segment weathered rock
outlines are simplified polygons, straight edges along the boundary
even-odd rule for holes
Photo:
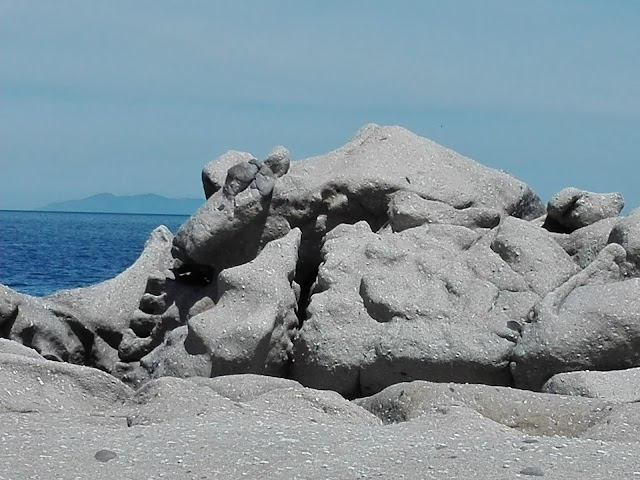
[[[640,367],[622,370],[606,371],[577,371],[557,374],[550,378],[543,386],[542,391],[562,395],[572,395],[596,398],[619,402],[640,402]]]
[[[203,169],[202,174],[202,179],[205,196],[207,199],[223,188],[226,180],[228,170],[237,164],[250,161],[253,157],[250,153],[231,150],[227,152],[218,158],[213,162],[208,163]]]
[[[516,267],[521,267],[523,274],[514,271],[508,263],[491,249],[491,238],[478,240],[477,234],[464,227],[449,225],[425,225],[394,234],[374,234],[365,222],[339,226],[326,236],[322,252],[323,259],[308,309],[308,315],[296,340],[291,376],[303,384],[315,388],[335,390],[348,397],[372,394],[394,383],[416,379],[485,383],[508,385],[512,379],[506,367],[526,314],[539,298],[535,289],[552,288],[563,279],[561,262],[539,266],[527,260],[529,252],[524,252],[521,259],[512,254],[503,256]],[[578,269],[563,250],[549,238],[545,237],[573,269]],[[499,238],[510,239],[522,232],[516,228],[513,235],[498,232]]]
[[[578,267],[552,237],[543,230],[533,226],[529,223],[512,217],[505,217],[498,227],[494,238],[491,244],[491,249],[499,255],[516,272],[522,275],[530,289],[540,295],[544,295],[552,290],[578,271]]]
[[[617,193],[599,194],[570,187],[562,190],[556,194],[550,199],[547,207],[548,215],[548,225],[552,228],[554,223],[567,233],[592,224],[604,219],[617,216],[625,205],[621,194]]]
[[[181,326],[186,326],[187,321],[192,317],[213,307],[217,293],[217,286],[215,282],[199,281],[195,282],[187,276],[184,278],[167,269],[164,273],[156,272],[149,277],[145,293],[141,296],[139,308],[135,313],[129,324],[130,328],[125,331],[118,349],[119,360],[130,362],[140,360],[165,341],[171,343],[171,339],[166,338],[167,334]]]
[[[293,380],[284,378],[267,376],[252,374],[239,374],[235,375],[225,375],[212,378],[194,377],[187,379],[201,386],[209,388],[221,395],[233,401],[240,402],[249,402],[265,394],[274,390],[280,390],[292,388],[303,388],[301,384]]]
[[[266,172],[258,171],[251,187],[240,191],[234,195],[225,194],[224,189],[213,194],[202,207],[181,226],[176,235],[172,251],[173,256],[188,265],[205,266],[211,268],[216,272],[245,263],[254,259],[265,245],[274,239],[281,238],[289,232],[291,226],[282,218],[273,218],[269,216],[272,188],[276,184],[268,179],[270,170],[266,166]]]
[[[211,358],[203,348],[202,343],[199,339],[188,338],[189,331],[188,326],[184,325],[167,333],[159,346],[151,351],[140,360],[141,370],[130,374],[129,382],[133,380],[133,384],[141,384],[149,378],[157,378],[168,376],[185,378],[197,376],[209,378],[212,374]],[[192,345],[195,341],[196,345]]]
[[[3,413],[2,446],[3,474],[15,478],[89,478],[101,480],[117,478],[202,478],[211,476],[276,479],[284,477],[312,479],[341,478],[348,476],[392,478],[475,478],[508,480],[528,472],[542,472],[551,478],[573,479],[594,478],[613,480],[633,477],[639,466],[638,404],[614,404],[600,400],[539,394],[496,387],[418,382],[394,386],[388,391],[358,402],[378,402],[367,407],[389,422],[389,413],[397,412],[411,420],[387,425],[354,402],[348,402],[334,393],[305,389],[295,384],[269,390],[245,401],[229,399],[192,381],[170,378],[154,380],[134,394],[105,395],[101,387],[93,390],[60,381],[64,395],[41,385],[29,379],[20,397],[36,411],[10,410]],[[238,390],[270,384],[271,379],[241,379]],[[77,402],[86,410],[56,409],[58,401]],[[47,377],[39,375],[46,387],[58,385]],[[8,378],[9,390],[21,385]],[[232,392],[234,379],[226,379]],[[24,451],[31,453],[26,463]]]
[[[525,185],[507,174],[488,168],[402,128],[367,125],[346,145],[325,155],[291,163],[290,171],[276,182],[268,214],[265,206],[256,210],[254,217],[245,216],[242,220],[234,220],[233,225],[222,226],[224,217],[215,214],[215,207],[208,202],[191,222],[192,236],[200,243],[207,243],[212,246],[198,255],[190,254],[191,261],[204,264],[221,264],[217,257],[228,257],[229,253],[215,253],[225,249],[224,244],[230,237],[247,239],[252,245],[250,254],[237,256],[247,262],[269,241],[287,233],[288,225],[301,228],[303,232],[301,251],[302,270],[313,270],[319,261],[318,254],[320,244],[325,234],[337,225],[344,223],[351,224],[364,220],[376,231],[387,222],[389,201],[392,194],[404,190],[415,193],[425,199],[441,202],[457,209],[486,208],[505,214],[531,219],[544,212],[544,207],[537,196]],[[226,174],[232,155],[236,160],[239,154],[233,153],[207,165],[206,191],[213,191],[210,185],[219,185]],[[187,253],[197,249],[178,234],[178,243]]]
[[[465,407],[473,410],[489,420],[530,435],[543,436],[585,437],[590,428],[605,420],[617,404],[602,400],[570,397],[540,393],[528,392],[507,387],[449,383],[434,383],[422,381],[415,381],[410,383],[398,383],[372,396],[354,401],[359,405],[373,413],[386,423],[414,421],[421,416],[434,412],[445,414],[457,407]]]
[[[264,164],[270,168],[276,178],[279,178],[286,174],[289,170],[291,161],[289,151],[285,147],[277,146],[270,152],[264,161]]]
[[[104,409],[126,404],[133,396],[133,391],[118,380],[107,374],[96,369],[61,362],[57,362],[20,355],[1,353],[0,358],[0,412],[4,414],[8,412],[58,412],[63,411],[68,415],[73,413],[86,415]]]
[[[25,346],[20,343],[2,338],[0,338],[0,354],[7,354],[27,356],[27,357],[44,360],[44,358],[33,349]]]
[[[187,380],[168,377],[152,380],[135,393],[136,406],[122,408],[122,412],[126,414],[130,426],[143,425],[156,425],[164,423],[180,424],[193,418],[198,418],[205,421],[221,421],[221,417],[232,417],[247,415],[259,421],[271,420],[275,425],[285,422],[291,426],[316,424],[329,425],[360,425],[377,426],[381,424],[380,420],[366,410],[346,400],[334,392],[313,390],[302,386],[295,382],[276,386],[268,377],[246,376],[242,375],[223,380],[231,387],[237,381],[240,389],[248,388],[251,393],[238,398],[229,390],[223,389],[223,393],[230,393],[232,398],[217,393],[220,383],[210,379],[197,379]],[[276,388],[264,388],[268,385]]]
[[[155,271],[168,269],[173,263],[170,253],[172,236],[166,227],[160,227],[153,231],[141,255],[132,266],[114,278],[93,286],[63,291],[42,298],[21,294],[0,285],[0,328],[3,336],[19,342],[32,348],[46,358],[78,364],[95,366],[110,372],[118,358],[118,347],[144,292],[148,277]]]
[[[223,195],[227,197],[234,197],[241,192],[247,189],[255,179],[260,168],[254,158],[249,161],[236,164],[228,170],[226,179],[222,191]]]
[[[592,426],[584,435],[584,437],[607,442],[613,442],[636,443],[639,441],[640,423],[640,403],[634,402],[632,403],[624,403],[611,409],[605,419]]]
[[[172,341],[171,345],[163,345],[160,351],[141,361],[142,366],[148,368],[152,377],[168,374],[182,376],[200,375],[213,376],[241,373],[254,373],[284,376],[287,370],[292,347],[291,339],[298,324],[296,291],[294,279],[301,233],[299,229],[294,229],[286,237],[269,243],[255,260],[246,264],[224,270],[217,278],[218,297],[213,308],[191,318],[188,322],[188,333],[183,341]],[[174,368],[169,362],[177,362],[182,368]],[[188,366],[190,359],[195,362],[193,366]]]
[[[145,290],[149,276],[156,272],[166,270],[173,266],[173,260],[170,253],[173,237],[170,231],[164,226],[160,226],[151,233],[139,258],[126,270],[114,278],[93,286],[61,291],[44,298],[62,308],[68,309],[76,318],[80,319],[99,335],[107,337],[111,335],[116,336],[128,327],[131,318],[138,307],[142,296]]]
[[[0,284],[0,296],[2,300],[0,307],[1,328],[5,337],[34,349],[40,355],[48,359],[79,364],[90,364],[91,347],[94,337],[90,330],[81,323],[78,319],[45,298],[34,297],[19,293]]]
[[[626,260],[620,265],[623,271],[623,275],[629,277],[640,277],[640,208],[634,210],[626,217],[619,220],[612,230],[609,237],[609,243],[616,243],[623,246],[626,252]]]
[[[596,259],[598,254],[609,242],[610,233],[620,220],[617,216],[601,220],[590,225],[576,230],[569,234],[555,234],[553,237],[582,269]]]
[[[463,226],[471,229],[482,228],[494,228],[500,221],[500,212],[489,208],[471,208],[457,209],[443,202],[424,199],[414,192],[406,191],[399,191],[391,197],[388,214],[392,231],[397,232],[425,224],[449,224]]]
[[[539,390],[548,379],[557,373],[580,370],[613,370],[640,366],[640,279],[621,280],[620,266],[625,260],[625,250],[619,244],[611,244],[602,250],[594,262],[545,297],[531,312],[528,323],[523,326],[522,337],[514,351],[512,369],[516,386]]]

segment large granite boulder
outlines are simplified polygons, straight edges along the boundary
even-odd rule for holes
[[[507,366],[527,313],[540,298],[570,277],[579,269],[562,248],[545,231],[522,220],[506,217],[498,227],[482,236],[468,228],[456,225],[434,224],[408,229],[398,233],[373,233],[367,223],[361,222],[351,226],[341,225],[326,236],[322,252],[323,260],[308,308],[308,314],[296,339],[292,369],[293,378],[313,388],[333,389],[347,396],[369,395],[397,382],[419,379],[509,385],[512,380]]]
[[[252,203],[243,217],[230,221],[219,213],[219,192],[232,162],[250,155],[232,152],[205,166],[203,181],[209,200],[176,237],[176,248],[193,262],[224,267],[230,260],[222,261],[220,257],[229,258],[227,242],[238,249],[237,238],[243,238],[243,252],[234,253],[235,262],[254,256],[269,240],[287,234],[288,226],[301,228],[303,232],[301,251],[302,270],[313,270],[319,261],[319,249],[324,235],[336,226],[343,223],[352,224],[362,220],[367,221],[375,231],[386,223],[391,195],[399,191],[413,192],[424,199],[436,201],[458,209],[483,208],[523,218],[535,218],[544,212],[544,206],[530,188],[510,175],[487,167],[400,127],[385,127],[371,124],[364,127],[346,145],[328,154],[291,163],[289,172],[277,180],[270,201]],[[495,223],[496,214],[482,211],[472,211],[470,221],[480,221],[483,225]],[[473,219],[473,215],[487,215],[486,219]]]

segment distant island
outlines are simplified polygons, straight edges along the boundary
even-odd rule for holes
[[[185,198],[170,198],[154,194],[146,194],[126,196],[118,196],[108,193],[102,193],[83,199],[52,203],[40,208],[41,211],[73,212],[100,213],[152,214],[185,215],[191,215],[204,203],[205,199]]]

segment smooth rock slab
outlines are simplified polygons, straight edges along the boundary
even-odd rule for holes
[[[234,402],[186,380],[162,378],[138,393],[131,403],[111,409],[106,408],[92,416],[70,414],[66,411],[27,414],[9,413],[4,415],[0,453],[1,476],[9,478],[93,478],[99,480],[151,478],[262,478],[266,479],[387,478],[423,479],[444,478],[514,479],[526,468],[540,468],[548,478],[574,479],[595,478],[609,479],[634,478],[634,472],[640,471],[640,447],[637,439],[619,440],[591,440],[587,438],[545,437],[535,438],[487,418],[464,404],[450,405],[445,398],[410,421],[385,425],[356,404],[301,387],[272,390],[250,402]],[[526,411],[531,392],[519,392],[520,411]],[[545,395],[580,404],[601,401]],[[137,412],[140,423],[122,421],[127,412]],[[114,457],[105,463],[96,458],[96,452],[106,451],[101,458]],[[465,385],[441,385],[446,388],[463,389]],[[486,395],[487,402],[496,396]],[[30,454],[25,462],[25,450]]]
[[[574,395],[620,402],[640,402],[640,367],[622,370],[606,371],[580,371],[561,373],[554,375],[543,386],[542,391],[550,393],[565,395]]]

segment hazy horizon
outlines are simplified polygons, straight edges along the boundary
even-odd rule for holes
[[[640,160],[640,57],[636,51],[640,41],[640,3],[581,0],[525,2],[502,0],[445,2],[406,0],[397,3],[357,0],[343,3],[247,0],[243,2],[195,1],[180,5],[164,0],[93,2],[62,0],[55,2],[0,0],[0,167],[0,209],[28,209],[105,192],[120,196],[150,193],[176,198],[202,197],[201,170],[206,163],[230,149],[243,150],[262,158],[274,145],[286,145],[296,160],[328,152],[344,144],[364,123],[403,126],[490,167],[502,169],[527,183],[544,201],[567,185],[599,192],[622,192],[628,209],[640,206],[637,182]]]

